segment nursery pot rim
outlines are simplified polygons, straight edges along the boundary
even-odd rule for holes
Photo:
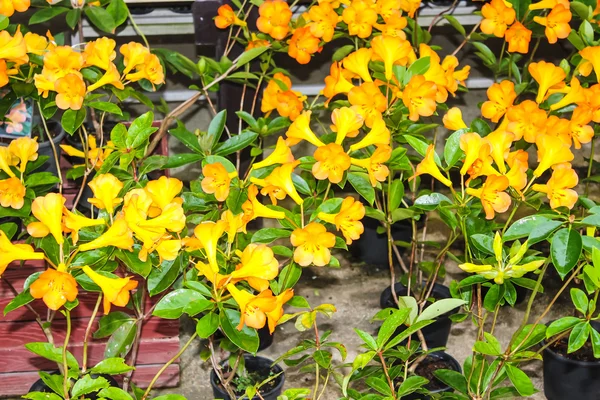
[[[52,137],[52,141],[55,145],[60,143],[64,139],[66,135],[66,131],[62,127],[62,125],[57,121],[53,120],[49,120],[45,122],[47,122],[49,130],[52,130],[50,125],[54,125],[57,127],[56,131],[58,131],[56,135]],[[42,142],[37,141],[39,148],[43,148],[50,147],[50,140],[46,140]],[[7,147],[11,142],[0,142],[0,146]],[[16,139],[19,137],[15,137],[12,139]],[[27,137],[26,135],[22,137]],[[34,137],[29,137],[32,138]]]
[[[551,347],[553,346],[547,346],[543,351],[543,353],[548,355],[563,362],[568,363],[579,366],[586,367],[596,366],[600,365],[600,359],[594,360],[595,361],[575,360],[567,357],[555,351]],[[594,325],[600,329],[600,321],[589,321]],[[541,341],[542,345],[547,344],[546,338]],[[549,324],[555,321],[550,321]]]
[[[438,293],[441,291],[449,291],[449,287],[443,284],[436,281],[433,288],[431,292],[432,297],[438,288]],[[436,318],[436,320],[444,319],[458,312],[458,308],[454,308],[456,309],[451,310],[444,314],[443,314]],[[384,310],[382,298],[387,291],[390,290],[390,297],[391,295],[391,285],[389,285],[381,292],[380,299],[380,307]],[[403,288],[407,288],[408,287],[401,282],[395,282],[394,285],[395,289],[398,285]],[[435,300],[440,300],[453,297],[451,295],[447,297],[437,298]],[[428,281],[423,280],[421,285],[426,285]],[[398,290],[395,291],[398,293]]]
[[[457,369],[451,369],[457,372],[462,373],[462,369],[460,363],[451,355],[445,351],[440,350],[428,354],[424,360],[425,360],[429,357],[434,357],[448,362]],[[429,390],[429,392],[434,394],[447,392],[448,389],[452,389],[451,387],[442,382],[446,387],[433,390]]]
[[[268,363],[273,371],[277,374],[279,374],[275,379],[277,383],[272,389],[261,395],[264,397],[268,396],[278,391],[282,391],[283,386],[285,382],[285,372],[282,367],[278,364],[273,364],[273,360],[259,355],[254,355],[246,353],[243,356],[246,361],[250,358],[259,361],[264,361]],[[213,388],[217,388],[224,393],[226,393],[221,387],[219,382],[217,380],[217,375],[213,367],[210,372],[210,383]],[[241,399],[248,400],[248,398],[245,394]],[[224,360],[221,365],[227,364],[227,360]],[[258,397],[254,396],[251,400]]]

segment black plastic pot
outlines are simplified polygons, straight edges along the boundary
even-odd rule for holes
[[[544,349],[543,354],[544,394],[548,400],[562,400],[567,399],[572,400],[596,400],[600,399],[600,360],[594,361],[582,361],[570,359],[556,352],[550,346]],[[592,321],[592,325],[596,330],[600,330],[600,323]]]
[[[246,371],[257,372],[261,375],[264,375],[264,380],[268,377],[270,373],[279,374],[274,380],[275,383],[272,389],[261,395],[263,400],[277,400],[277,397],[282,393],[285,380],[285,376],[282,369],[279,365],[272,365],[273,361],[263,357],[246,354],[244,355]],[[214,399],[230,400],[229,396],[221,387],[216,374],[212,369],[210,376],[210,381],[213,392]],[[250,400],[259,400],[259,396],[255,396]],[[247,400],[246,396],[241,398]]]
[[[457,360],[448,354],[440,351],[441,352],[434,352],[428,355],[422,363],[426,362],[431,359],[444,361],[450,364],[444,369],[450,369],[460,373],[461,371],[461,367]],[[455,390],[444,384],[435,378],[433,378],[439,386],[444,386],[432,390],[427,387],[429,384],[424,387],[430,390],[428,391],[432,394],[450,393]],[[431,399],[433,396],[417,393],[412,393],[401,398],[409,400],[420,400]]]
[[[38,392],[47,393],[54,393],[52,389],[51,389],[44,383],[42,379],[38,379],[30,388],[28,393]],[[109,383],[110,387],[119,387],[118,383],[112,376],[108,375],[92,375],[93,378],[96,378],[100,376],[106,379]],[[97,399],[97,395],[93,394],[86,395],[86,399],[95,400]],[[51,373],[54,374],[59,374],[58,370]]]
[[[458,311],[455,309],[437,318],[435,322],[423,328],[421,331],[429,348],[445,347],[447,343],[451,328],[452,322],[449,317]],[[381,293],[380,300],[380,305],[382,309],[396,307],[392,294],[390,285]],[[450,290],[446,286],[436,283],[432,291],[431,296],[437,300],[451,298]],[[397,296],[406,296],[408,291],[406,286],[401,283],[397,283],[394,285]],[[403,326],[398,329],[395,333],[396,336],[407,329]],[[412,336],[412,340],[419,340],[416,334]]]
[[[379,221],[371,218],[365,217],[362,221],[365,230],[358,240],[354,241],[350,247],[351,254],[355,257],[368,264],[383,268],[389,266],[388,255],[388,243],[386,234],[377,234],[377,228],[381,225]],[[405,222],[398,222],[392,226],[392,237],[396,241],[411,242],[412,228],[410,224]],[[394,257],[394,262],[397,263],[395,256]],[[401,252],[404,248],[400,247]]]

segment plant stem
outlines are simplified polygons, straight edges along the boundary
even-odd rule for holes
[[[102,293],[100,293],[90,318],[85,332],[83,344],[82,368],[82,373],[85,373],[87,369],[88,353],[88,342],[92,327],[102,301]]]
[[[150,47],[149,43],[146,37],[137,24],[134,19],[130,12],[128,7],[127,6],[127,11],[128,17],[134,29],[142,38],[146,47],[149,49]]]
[[[225,382],[225,379],[223,375],[221,367],[215,356],[215,351],[213,341],[213,335],[208,338],[209,351],[210,353],[210,360],[216,375],[220,382]],[[231,399],[236,399],[236,396],[234,392],[231,388],[229,384],[225,385],[224,383],[223,387]]]
[[[393,399],[395,400],[397,399],[395,390],[394,385],[389,375],[385,360],[381,351],[380,351],[376,354],[378,354],[380,361],[382,364],[382,368],[386,377],[389,386],[392,394]]]
[[[64,341],[62,350],[63,372],[63,382],[64,400],[70,400],[69,391],[69,371],[67,355],[68,350],[67,349],[69,343],[71,332],[71,320],[70,311],[65,309],[64,313],[66,320],[66,326],[67,328]]]
[[[60,165],[60,161],[52,136],[51,136],[44,116],[42,110],[41,105],[38,101],[37,103],[40,114],[40,116],[42,123],[53,153],[57,170],[57,174],[59,179],[59,193],[62,194],[63,184],[64,183],[61,171]]]

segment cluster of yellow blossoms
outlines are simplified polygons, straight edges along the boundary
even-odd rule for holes
[[[0,170],[7,174],[9,178],[0,180],[0,206],[16,209],[21,209],[24,204],[24,199],[26,194],[25,179],[24,175],[28,162],[37,160],[38,142],[34,139],[24,137],[13,140],[8,146],[0,146]],[[20,173],[18,178],[15,172]]]

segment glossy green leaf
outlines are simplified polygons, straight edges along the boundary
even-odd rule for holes
[[[552,238],[551,251],[552,262],[560,276],[564,279],[569,272],[574,268],[582,252],[582,238],[578,231],[573,229],[563,228],[554,234]]]

